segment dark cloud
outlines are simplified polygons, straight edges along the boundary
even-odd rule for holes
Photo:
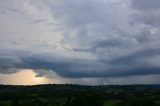
[[[60,57],[56,59],[56,58],[51,61],[50,61],[48,57],[42,54],[40,55],[32,54],[24,54],[20,56],[17,54],[18,55],[2,56],[0,59],[0,68],[1,66],[0,72],[3,73],[12,73],[18,70],[19,69],[25,69],[44,70],[51,70],[55,72],[59,75],[64,77],[75,78],[103,77],[113,77],[132,76],[143,75],[156,74],[160,74],[160,67],[150,63],[146,61],[147,57],[151,57],[155,56],[160,55],[160,51],[158,50],[146,50],[148,51],[143,51],[135,53],[131,55],[119,58],[116,59],[111,62],[103,61],[93,61],[95,62],[89,61],[81,61],[73,59],[62,58]],[[36,71],[39,73],[37,76],[40,76],[45,74],[40,72],[42,71]]]
[[[135,53],[133,53],[129,55],[123,56],[119,58],[117,58],[111,61],[112,64],[117,64],[115,63],[121,64],[125,64],[123,63],[128,64],[126,63],[130,64],[128,63],[133,62],[135,63],[133,64],[138,63],[140,62],[137,62],[141,60],[135,61],[138,59],[143,59],[144,58],[145,60],[146,57],[159,56],[160,54],[160,50],[158,49],[146,49],[148,50],[139,51]]]
[[[101,40],[91,42],[89,45],[91,45],[89,47],[75,48],[73,48],[74,51],[81,52],[95,52],[99,49],[103,49],[118,48],[124,48],[130,46],[125,39],[121,38],[118,39],[118,38],[115,39]]]

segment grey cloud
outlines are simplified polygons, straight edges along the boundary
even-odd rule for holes
[[[127,26],[128,25],[127,18],[128,13],[124,10],[128,8],[127,7],[123,7],[123,4],[128,4],[125,2],[109,2],[93,0],[81,1],[77,1],[73,2],[72,0],[69,2],[63,2],[62,9],[61,7],[52,9],[53,13],[53,16],[57,17],[57,21],[58,21],[60,26],[62,25],[61,31],[62,30],[64,30],[64,39],[61,40],[62,43],[68,44],[72,46],[74,51],[81,51],[92,52],[99,48],[109,48],[114,47],[116,48],[121,46],[122,48],[124,45],[124,48],[131,45],[127,43],[130,42],[130,38],[125,38],[123,34],[124,34]],[[75,35],[74,33],[73,36],[69,36],[72,34],[72,31],[75,31]],[[121,21],[117,20],[121,19]]]
[[[90,0],[85,1],[81,1],[75,0],[77,1],[70,0],[69,2],[65,1],[62,2],[64,3],[60,6],[63,6],[63,8],[59,7],[60,8],[54,8],[55,10],[53,11],[54,13],[57,17],[58,18],[63,19],[68,23],[64,23],[72,26],[77,26],[77,27],[82,25],[86,25],[92,23],[99,23],[99,21],[103,21],[106,17],[106,14],[102,13],[104,11],[101,11],[106,9],[105,6],[105,2],[103,5],[103,2],[94,0],[92,2],[92,4]]]
[[[136,8],[137,9],[145,11],[151,11],[149,10],[154,11],[156,9],[160,9],[159,4],[160,6],[160,1],[158,0],[131,0],[132,2],[132,6]]]
[[[135,14],[132,15],[132,16],[134,20],[134,22],[138,22],[136,24],[142,23],[142,24],[151,26],[152,27],[159,27],[160,23],[160,14],[159,16],[160,10],[160,1],[158,0],[130,0],[132,1],[131,4],[133,9],[136,10],[137,10]]]
[[[156,27],[155,28],[160,26],[160,14],[159,16],[160,11],[160,10],[156,12],[144,12],[136,13],[132,15],[133,17],[133,19],[136,23],[137,24],[141,23],[145,25],[148,25],[152,27]]]
[[[160,43],[159,32],[152,34],[150,30],[154,29],[158,30],[159,22],[159,6],[157,5],[160,1],[154,0],[152,2],[148,0],[131,0],[131,8],[128,2],[130,0],[71,0],[63,1],[57,4],[55,2],[46,0],[44,6],[49,9],[53,19],[57,21],[55,22],[46,21],[49,26],[56,25],[54,31],[62,34],[62,38],[55,43],[56,47],[54,48],[52,43],[50,39],[54,38],[55,33],[51,33],[47,32],[41,33],[41,29],[46,28],[49,28],[41,26],[39,30],[36,25],[32,30],[24,30],[23,34],[27,33],[26,37],[27,41],[27,47],[22,47],[17,50],[14,46],[19,44],[17,42],[21,42],[19,39],[24,36],[18,37],[17,38],[16,42],[11,41],[13,48],[9,47],[6,45],[0,49],[0,73],[7,73],[14,72],[19,69],[30,69],[37,70],[37,77],[45,75],[45,71],[38,71],[41,70],[51,70],[55,72],[59,75],[63,77],[72,78],[84,78],[107,77],[122,77],[157,74],[160,74],[160,66],[158,63],[160,60],[159,58],[155,59],[156,56],[159,57],[160,51],[157,45]],[[36,16],[36,21],[32,21],[34,24],[45,21],[40,19]],[[38,29],[38,33],[36,36],[33,32]],[[44,40],[47,37],[45,33],[49,33],[50,37]],[[32,7],[37,3],[31,3]],[[31,40],[32,37],[35,37],[35,40]],[[39,2],[43,3],[45,2],[40,0]],[[24,31],[30,31],[29,34]],[[150,10],[149,12],[144,10]],[[7,40],[7,33],[6,38]],[[89,59],[94,58],[96,59]]]
[[[64,77],[73,78],[87,78],[92,77],[90,78],[101,77],[115,77],[130,76],[145,75],[156,74],[160,74],[160,70],[159,72],[160,67],[156,66],[156,67],[143,61],[147,59],[141,57],[151,57],[154,55],[159,55],[160,51],[154,50],[156,51],[143,51],[130,56],[121,58],[113,61],[111,62],[104,62],[93,61],[95,62],[89,61],[82,61],[63,58],[61,60],[59,56],[58,61],[56,58],[51,61],[44,55],[34,55],[22,54],[24,55],[18,57],[17,59],[17,56],[3,56],[3,58],[0,58],[1,68],[0,72],[5,73],[7,73],[14,72],[19,69],[25,69],[44,70],[50,70],[54,71],[59,75]],[[39,76],[45,75],[45,73],[40,71],[35,72],[40,73],[36,75]],[[135,60],[138,58],[140,60]]]
[[[140,59],[144,60],[143,59],[145,60],[146,56],[147,57],[159,56],[160,54],[160,50],[158,49],[145,49],[147,50],[143,50],[127,55],[123,56],[119,58],[114,59],[111,61],[109,62],[112,64],[130,64],[131,65],[138,64],[142,61]],[[143,68],[143,65],[142,66]]]
[[[124,48],[129,46],[133,46],[131,45],[130,45],[128,40],[121,38],[117,38],[115,39],[101,40],[91,42],[89,45],[91,45],[89,47],[75,48],[73,48],[74,51],[85,52],[95,52],[99,49],[103,49],[118,48]]]
[[[6,12],[1,10],[0,13],[1,14],[6,15]]]

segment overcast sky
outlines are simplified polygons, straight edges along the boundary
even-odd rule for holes
[[[61,83],[95,84],[149,84],[160,83],[160,8],[160,0],[0,0],[0,74],[7,75],[19,72],[19,70],[32,70],[36,73],[36,77],[44,77],[57,80]],[[7,80],[4,77],[0,79]],[[9,78],[11,76],[5,76]]]

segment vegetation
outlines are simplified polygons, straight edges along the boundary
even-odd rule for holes
[[[66,84],[62,85],[46,85],[26,86],[16,86],[0,85],[0,106],[160,106],[160,85],[132,85],[120,86],[116,85],[112,86],[93,86],[73,85]]]

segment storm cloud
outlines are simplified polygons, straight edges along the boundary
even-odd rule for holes
[[[0,4],[0,73],[14,73],[20,69],[34,69],[40,76],[45,74],[41,70],[47,71],[50,70],[54,71],[59,76],[72,79],[81,78],[121,78],[150,75],[160,75],[160,47],[157,45],[160,45],[160,30],[159,32],[160,24],[160,4],[159,0],[86,0],[52,0],[54,1],[46,0],[38,0],[34,1],[30,0],[27,1],[23,0],[14,0],[14,3],[2,0]]]

